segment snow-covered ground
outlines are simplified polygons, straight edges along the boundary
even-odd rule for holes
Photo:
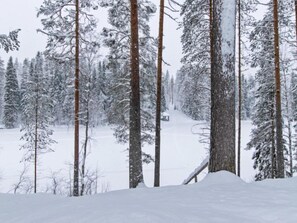
[[[70,198],[45,194],[29,195],[22,195],[0,194],[0,222],[7,223],[66,223],[70,222],[83,223],[163,223],[215,223],[219,222],[234,223],[295,223],[297,218],[297,177],[281,180],[268,180],[261,182],[246,183],[233,174],[223,171],[216,173],[207,175],[202,181],[196,184],[181,186],[169,186],[158,188],[144,188],[138,189],[117,191],[91,196],[87,196],[76,198]]]
[[[207,155],[207,145],[200,143],[201,136],[193,133],[202,132],[201,128],[206,126],[204,123],[194,121],[187,117],[179,111],[169,110],[170,122],[162,121],[161,182],[161,186],[170,185],[180,185],[203,160]],[[107,126],[93,129],[91,135],[92,139],[89,154],[87,160],[87,166],[93,170],[98,168],[100,177],[98,185],[99,191],[107,189],[110,190],[118,190],[128,188],[128,169],[126,145],[117,144],[113,135],[113,131]],[[53,145],[54,152],[41,155],[39,160],[38,173],[38,192],[45,192],[50,177],[55,171],[64,178],[69,178],[69,170],[72,175],[72,172],[69,167],[73,162],[73,129],[66,127],[55,127],[54,138],[58,143]],[[0,129],[0,192],[5,193],[11,191],[19,176],[24,167],[24,163],[20,163],[24,152],[19,150],[20,146],[23,142],[19,140],[21,136],[19,129],[5,130],[7,129]],[[252,166],[253,162],[251,159],[252,151],[248,151],[242,150],[242,178],[246,181],[252,181],[254,173]],[[144,172],[145,182],[147,186],[153,186],[153,164],[144,165]],[[242,148],[244,148],[249,139],[251,127],[250,121],[243,121],[242,140]],[[146,146],[144,150],[154,155],[154,146]],[[29,164],[30,166],[26,175],[33,178],[33,165]],[[200,174],[198,181],[206,175],[206,171]],[[83,134],[84,129],[80,129],[82,138]]]
[[[153,183],[153,164],[144,165],[144,174],[146,187],[130,190],[124,190],[128,188],[127,146],[117,144],[113,136],[113,131],[107,126],[97,128],[92,130],[92,139],[87,164],[90,169],[99,169],[99,186],[98,192],[107,190],[111,192],[77,198],[41,193],[34,195],[13,195],[13,185],[17,182],[24,165],[21,161],[24,151],[19,150],[22,143],[19,139],[21,135],[18,129],[8,130],[0,129],[0,223],[51,223],[84,222],[91,223],[95,222],[110,223],[137,223],[141,222],[158,223],[184,223],[208,222],[248,223],[253,222],[295,223],[297,218],[297,178],[278,180],[268,180],[261,182],[252,182],[254,173],[252,166],[252,151],[242,150],[242,168],[241,179],[230,173],[222,171],[214,174],[206,175],[206,171],[200,174],[198,184],[180,185],[203,160],[207,155],[206,145],[200,142],[201,138],[197,133],[201,133],[206,125],[200,122],[194,121],[177,111],[170,110],[170,122],[162,122],[161,180],[161,188],[150,188]],[[56,172],[62,180],[68,179],[72,174],[71,165],[73,161],[73,129],[65,127],[55,127],[54,138],[58,143],[53,146],[55,152],[40,156],[38,170],[38,192],[46,192],[52,173]],[[251,127],[250,121],[244,121],[242,133],[242,148],[244,148],[249,139]],[[154,146],[145,146],[144,150],[153,154]],[[33,173],[31,164],[26,175],[32,179]]]

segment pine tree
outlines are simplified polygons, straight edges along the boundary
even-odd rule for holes
[[[237,0],[238,6],[237,4],[238,10],[237,18],[238,24],[237,23],[238,29],[238,76],[238,132],[237,141],[238,145],[237,146],[237,174],[240,178],[241,170],[241,129],[242,109],[242,68],[241,59],[242,55],[241,50],[242,52],[241,43],[241,34],[242,36],[241,27],[241,15],[242,17],[241,10],[241,0]]]
[[[252,61],[253,61],[252,66],[260,68],[256,74],[255,80],[257,88],[255,95],[256,98],[255,113],[252,117],[253,123],[255,127],[252,131],[251,141],[248,144],[248,148],[256,148],[253,156],[254,162],[254,168],[258,170],[255,179],[260,180],[268,178],[276,178],[275,130],[275,99],[274,95],[275,91],[274,72],[274,65],[272,61],[274,57],[273,42],[273,30],[272,15],[271,11],[267,11],[262,20],[258,22],[250,37],[253,54]]]
[[[53,1],[44,1],[38,12],[38,16],[45,16],[47,17],[41,20],[44,27],[44,31],[38,30],[48,36],[46,55],[56,60],[66,62],[72,62],[74,66],[71,68],[74,72],[74,180],[73,195],[78,197],[79,193],[79,117],[79,86],[80,64],[80,60],[81,52],[89,45],[97,46],[98,43],[89,39],[87,35],[95,30],[96,26],[95,18],[89,12],[90,9],[96,9],[97,7],[96,1],[90,0],[57,0]]]
[[[159,188],[160,184],[160,170],[161,138],[161,112],[162,106],[161,108],[162,102],[162,77],[163,49],[163,41],[164,19],[164,0],[160,0],[160,6],[159,25],[158,46],[158,59],[157,64],[158,62],[157,71],[157,87],[156,108],[156,119],[155,140],[155,159],[154,186]]]
[[[11,31],[8,35],[4,34],[0,34],[0,49],[2,48],[7,52],[11,51],[18,50],[20,46],[19,43],[20,43],[18,39],[18,34],[20,30],[21,29],[16,29],[18,30]]]
[[[171,82],[171,77],[168,70],[167,70],[162,82],[163,82],[163,86],[164,90],[161,91],[164,92],[164,98],[165,96],[164,102],[166,105],[165,107],[163,104],[164,111],[169,109],[169,105],[171,104],[171,85],[170,80]]]
[[[4,90],[5,74],[4,62],[0,57],[0,124],[2,121],[3,116],[4,102]]]
[[[42,154],[53,150],[51,148],[51,144],[56,143],[51,137],[54,131],[49,128],[50,118],[50,112],[52,104],[51,99],[48,94],[49,90],[49,78],[45,75],[44,70],[44,65],[43,58],[40,52],[39,52],[34,60],[31,61],[29,73],[26,84],[25,89],[22,100],[23,118],[24,118],[21,130],[24,134],[20,139],[25,141],[25,144],[20,148],[26,151],[24,159],[26,161],[34,161],[34,194],[37,190],[37,175],[38,157]]]
[[[276,105],[275,103],[276,109],[276,162],[277,166],[276,170],[277,178],[284,178],[285,174],[284,159],[283,134],[282,108],[281,99],[281,89],[280,66],[280,52],[279,29],[279,15],[278,0],[274,0],[273,3],[273,10],[274,32],[274,47],[275,79],[275,91],[276,97],[275,95]]]
[[[291,175],[285,170],[290,168],[289,160],[291,151],[292,137],[290,126],[289,103],[288,86],[288,82],[285,75],[290,66],[284,57],[288,52],[286,49],[283,53],[278,53],[278,51],[287,48],[287,42],[291,42],[292,38],[290,34],[292,29],[290,23],[290,15],[292,13],[292,2],[286,1],[279,1],[277,5],[275,1],[271,0],[267,5],[267,11],[262,20],[258,22],[251,36],[253,41],[252,46],[253,52],[252,65],[260,68],[258,76],[262,75],[264,87],[259,86],[259,77],[256,78],[257,84],[256,96],[258,101],[255,106],[258,108],[253,116],[253,122],[257,122],[254,136],[256,139],[250,142],[256,150],[254,155],[255,163],[254,167],[258,169],[258,173],[256,179],[261,180],[267,178],[280,178]],[[264,105],[260,103],[270,104],[270,116],[259,109]],[[280,92],[280,80],[277,79],[282,77],[282,87],[285,91]],[[264,134],[267,135],[265,145],[262,139]],[[255,121],[261,117],[267,121]],[[275,75],[274,84],[270,79]],[[285,118],[284,120],[280,117],[282,112]],[[267,97],[266,94],[270,91],[271,96]],[[283,58],[275,58],[283,54]],[[280,99],[285,102],[280,105]],[[277,22],[276,14],[280,18]],[[280,37],[278,42],[278,33],[280,33]],[[278,32],[278,25],[280,28],[280,32]],[[283,126],[285,120],[287,124]],[[268,86],[266,90],[262,89]],[[294,99],[294,90],[292,96]],[[284,136],[279,136],[282,135],[284,130]],[[284,105],[284,109],[280,108]],[[280,70],[282,73],[280,77]],[[277,83],[279,86],[275,87]],[[278,139],[276,138],[278,132]],[[276,116],[278,113],[278,119]],[[262,150],[260,149],[261,144]]]
[[[288,148],[285,151],[285,176],[292,177],[293,175],[293,150],[294,152],[293,143],[293,122],[292,101],[292,97],[291,93],[292,91],[289,80],[292,75],[292,66],[290,60],[283,55],[281,59],[281,73],[283,74],[281,78],[282,78],[281,83],[282,81],[282,88],[283,113],[284,121],[283,126],[284,138],[287,143],[284,145]]]
[[[16,73],[14,66],[12,57],[10,57],[7,66],[5,78],[6,78],[5,86],[4,101],[4,109],[3,122],[6,128],[16,128],[18,124],[18,118],[20,102],[19,92],[19,88]]]
[[[213,2],[213,13],[212,36],[213,43],[211,65],[211,126],[210,149],[209,172],[215,172],[221,170],[226,170],[235,173],[235,31],[236,9],[235,0],[218,0]]]
[[[20,92],[20,101],[22,102],[26,90],[26,86],[28,81],[29,72],[30,68],[30,61],[27,59],[25,59],[23,63],[21,75]],[[26,109],[22,106],[27,106],[21,103],[21,109],[20,107],[21,117],[21,122],[24,120],[23,115],[24,117],[23,111]]]
[[[180,88],[180,92],[183,96],[180,103],[180,109],[187,115],[196,120],[204,120],[208,119],[210,111],[210,67],[210,17],[209,0],[202,0],[196,1],[190,0],[186,0],[183,5],[181,10],[181,14],[183,18],[182,26],[183,28],[183,33],[181,38],[183,49],[183,57],[181,61],[183,65],[180,71],[185,75],[182,80]]]
[[[242,118],[243,120],[247,120],[251,119],[253,109],[254,101],[254,84],[255,86],[254,77],[252,76],[246,77],[242,76]]]
[[[129,143],[129,129],[130,115],[129,117],[131,87],[130,84],[130,76],[131,74],[129,65],[130,63],[130,43],[129,39],[131,35],[129,24],[130,15],[129,10],[129,0],[122,1],[118,0],[106,5],[109,9],[109,22],[112,28],[104,28],[102,34],[104,38],[104,43],[109,49],[108,62],[107,66],[108,68],[107,73],[109,81],[109,85],[107,93],[108,97],[107,117],[109,124],[114,124],[114,135],[119,143]],[[154,143],[153,133],[154,129],[155,98],[156,68],[155,61],[156,57],[155,46],[155,41],[150,35],[150,29],[148,23],[150,18],[156,10],[155,6],[148,0],[138,0],[139,28],[139,63],[140,87],[141,131],[141,143]],[[150,162],[152,159],[149,154],[142,153],[144,162]]]

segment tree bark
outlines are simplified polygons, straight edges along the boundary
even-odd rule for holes
[[[37,157],[38,147],[38,135],[37,137],[38,131],[38,82],[37,80],[37,85],[35,90],[36,90],[35,108],[35,131],[34,148],[35,151],[34,156],[34,193],[38,192],[37,191],[37,161],[38,155]]]
[[[88,87],[87,95],[86,110],[86,114],[85,131],[85,140],[83,146],[83,155],[81,169],[81,184],[80,195],[83,196],[85,191],[85,170],[87,153],[87,149],[89,138],[89,123],[90,115],[89,109],[90,91],[90,87]],[[88,86],[89,86],[91,82],[89,77],[89,82]]]
[[[235,30],[236,12],[236,0],[217,0],[213,2],[213,20],[212,31],[213,47],[212,51],[213,57],[211,68],[211,126],[210,151],[209,172],[214,172],[224,170],[236,173],[235,166],[235,38],[236,34]]]
[[[74,179],[73,186],[73,196],[79,196],[79,0],[76,0],[75,3],[76,10],[75,25],[75,109],[74,114],[75,118],[74,123],[75,127],[74,134],[74,176],[73,181]]]
[[[138,184],[143,182],[142,160],[141,143],[141,134],[140,111],[140,97],[139,74],[139,45],[138,22],[138,0],[130,0],[131,8],[131,16],[130,20],[131,34],[131,43],[130,47],[131,61],[131,77],[130,84],[131,88],[130,103],[130,112],[129,135],[129,184],[130,188],[134,188],[138,186]]]
[[[280,65],[279,44],[279,29],[278,25],[279,21],[278,16],[278,0],[274,0],[274,5],[273,9],[274,13],[274,49],[275,57],[274,55],[275,63],[275,86],[276,90],[275,94],[276,110],[276,156],[277,170],[276,177],[279,178],[284,178],[284,164],[283,143],[282,122],[281,101],[281,92],[280,71]]]
[[[242,93],[241,84],[242,86],[241,79],[241,36],[241,0],[238,0],[238,136],[237,154],[237,174],[240,178],[240,168],[241,162],[240,164],[241,150],[241,122],[242,102]]]
[[[161,127],[160,119],[161,115],[161,110],[162,80],[162,71],[163,49],[163,37],[164,15],[164,0],[160,0],[160,9],[159,28],[159,32],[158,53],[158,58],[157,79],[157,91],[156,112],[156,123],[155,144],[155,169],[154,184],[155,188],[160,186],[160,149],[161,133],[160,135]]]
[[[271,111],[270,109],[271,117],[271,133],[272,137],[271,142],[271,173],[271,177],[273,180],[276,176],[276,172],[277,172],[276,168],[276,164],[275,141],[275,113],[274,102],[271,106]]]

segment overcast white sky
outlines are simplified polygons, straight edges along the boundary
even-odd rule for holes
[[[16,57],[22,62],[25,58],[31,58],[35,56],[38,51],[42,51],[45,49],[46,41],[46,37],[40,33],[35,32],[37,28],[42,28],[40,21],[36,16],[37,8],[42,4],[43,0],[0,0],[0,33],[6,34],[8,32],[18,28],[22,28],[19,37],[21,44],[19,51],[6,53],[6,52],[0,49],[0,57],[6,61],[11,56]],[[167,17],[165,17],[164,43],[166,47],[164,51],[164,59],[172,66],[164,66],[164,70],[168,70],[173,76],[180,67],[180,61],[182,54],[181,44],[180,42],[181,30],[177,30],[178,24]],[[152,35],[157,37],[158,31],[158,18],[159,12],[157,12],[151,23]],[[103,17],[101,13],[99,20],[100,27],[107,23],[107,18]],[[159,4],[159,0],[151,0],[157,5]],[[179,17],[179,13],[176,13],[175,17]],[[178,1],[182,2],[183,0]]]

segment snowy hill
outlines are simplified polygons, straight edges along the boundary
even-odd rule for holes
[[[282,180],[271,180],[253,183],[246,183],[231,173],[222,171],[217,173],[207,175],[205,179],[200,183],[184,186],[178,186],[164,187],[155,189],[151,188],[145,188],[112,192],[94,196],[88,196],[76,198],[69,198],[58,196],[42,194],[32,195],[20,195],[0,194],[0,222],[7,223],[54,223],[66,223],[71,222],[84,223],[147,223],[204,223],[222,222],[231,223],[265,223],[295,223],[297,218],[297,178],[286,179]]]

